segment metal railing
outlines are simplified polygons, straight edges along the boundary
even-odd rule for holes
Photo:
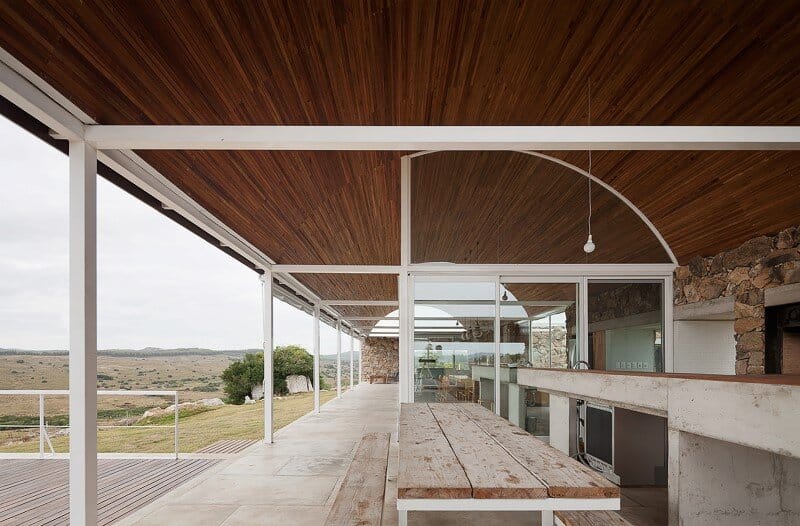
[[[57,425],[47,424],[45,417],[45,396],[69,396],[69,390],[0,390],[0,396],[38,396],[39,404],[39,425],[21,424],[0,424],[0,429],[39,429],[39,458],[45,458],[45,442],[49,448],[52,455],[56,454],[47,428],[68,429],[70,425]],[[113,390],[97,390],[97,396],[146,396],[173,397],[174,403],[174,423],[170,425],[138,425],[134,426],[114,425],[97,425],[98,429],[113,429],[117,428],[134,429],[161,428],[173,428],[174,438],[174,456],[177,460],[179,453],[179,418],[178,391]]]

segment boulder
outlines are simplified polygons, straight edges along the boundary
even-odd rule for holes
[[[313,391],[313,384],[305,375],[289,375],[286,378],[287,391],[291,394]]]

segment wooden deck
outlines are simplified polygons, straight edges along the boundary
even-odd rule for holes
[[[98,525],[110,524],[156,499],[216,464],[220,460],[210,459],[99,459],[98,464]],[[0,525],[65,525],[69,524],[68,459],[0,459]]]

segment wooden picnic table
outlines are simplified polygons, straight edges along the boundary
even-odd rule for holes
[[[553,510],[620,510],[619,488],[596,472],[478,404],[470,403],[408,403],[400,405],[399,436],[398,511],[401,526],[407,525],[407,511],[542,511],[542,526],[553,525]]]

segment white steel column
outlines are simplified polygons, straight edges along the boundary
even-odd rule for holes
[[[70,435],[69,479],[70,525],[95,525],[97,521],[97,370],[96,362],[97,346],[97,202],[96,151],[84,142],[69,141],[70,225],[69,253],[70,279],[69,284],[70,296],[69,401]]]
[[[589,363],[588,343],[589,333],[588,329],[589,321],[588,311],[589,313],[588,300],[589,295],[588,288],[588,278],[582,277],[578,285],[579,299],[578,305],[576,309],[576,313],[578,317],[576,329],[576,343],[578,346],[578,361],[583,360]]]
[[[494,374],[494,399],[495,414],[501,415],[501,387],[500,348],[500,303],[501,299],[500,286],[500,277],[496,275],[495,282],[495,306],[494,329],[494,357],[495,361]]]
[[[408,276],[402,273],[398,278],[399,321],[399,361],[398,366],[399,376],[398,383],[400,403],[411,402],[409,398],[409,384],[410,380],[408,372],[409,370],[407,364],[409,360],[409,313],[408,290]]]
[[[320,388],[319,384],[320,372],[320,308],[319,303],[314,303],[314,310],[313,354],[314,364],[313,370],[314,406],[314,412],[319,414],[320,408]]]
[[[671,274],[664,279],[663,296],[663,321],[662,344],[662,349],[664,372],[673,372],[674,368],[674,327],[673,312],[674,308],[673,289],[673,276]]]
[[[341,357],[341,353],[342,347],[341,343],[342,333],[341,327],[342,328],[341,320],[337,320],[337,370],[336,374],[337,394],[337,398],[341,398]]]
[[[264,362],[264,378],[263,382],[264,396],[264,441],[270,445],[273,441],[273,394],[274,390],[273,381],[273,281],[272,273],[269,269],[261,276],[262,288],[262,302],[263,328],[264,338],[263,342]]]
[[[350,338],[350,389],[352,389],[354,385],[354,331],[352,327],[349,332]]]

